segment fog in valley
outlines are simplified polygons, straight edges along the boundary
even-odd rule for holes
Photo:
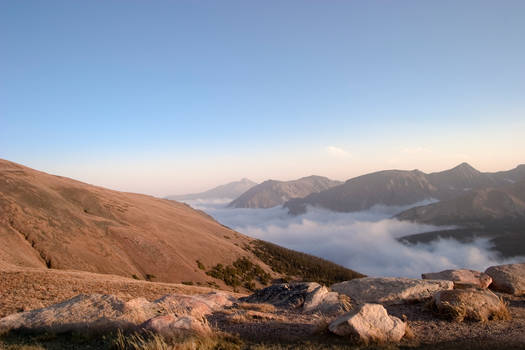
[[[406,235],[443,229],[443,227],[424,225],[392,219],[393,215],[410,207],[390,207],[378,206],[366,211],[350,213],[338,213],[310,207],[307,213],[299,216],[290,216],[286,209],[280,206],[268,209],[247,209],[227,208],[228,199],[186,201],[195,208],[203,210],[221,223],[237,231],[252,237],[272,242],[288,248],[319,256],[360,272],[372,276],[420,277],[421,273],[438,271],[453,268],[469,268],[482,271],[491,265],[514,262],[518,259],[501,259],[496,252],[490,250],[492,244],[486,239],[480,238],[469,244],[464,244],[452,239],[443,239],[431,243],[406,246],[395,239]],[[430,202],[421,202],[413,205],[427,204]]]

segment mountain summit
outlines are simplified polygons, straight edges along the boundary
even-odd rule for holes
[[[236,198],[257,184],[254,182],[246,178],[244,178],[239,181],[231,182],[224,185],[218,186],[209,190],[200,193],[196,193],[179,195],[171,195],[164,198],[174,200],[185,200],[208,199],[231,199]]]
[[[312,193],[319,192],[340,184],[342,182],[331,180],[325,177],[311,175],[313,176],[304,177],[297,180],[289,181],[284,181],[268,180],[252,188],[230,203],[228,207],[243,208],[268,208],[280,205],[293,198],[304,197]]]

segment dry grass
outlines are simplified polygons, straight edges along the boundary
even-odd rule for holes
[[[45,348],[43,346],[39,345],[4,345],[0,344],[0,350],[45,350]]]
[[[266,303],[240,303],[236,305],[239,309],[257,311],[269,313],[272,313],[276,311],[276,309],[274,305]]]
[[[152,333],[139,334],[137,333],[126,335],[119,330],[117,334],[116,338],[114,342],[114,346],[116,350],[169,350],[174,348],[167,343],[165,339],[159,335]]]
[[[319,319],[316,325],[316,327],[314,333],[319,335],[323,335],[330,334],[329,327],[329,326],[332,322],[334,319],[334,317],[330,317],[325,315],[319,315]]]
[[[351,298],[348,296],[344,294],[339,294],[338,298],[340,303],[342,304],[344,310],[348,312],[349,311],[353,308],[352,307]]]
[[[405,332],[404,337],[404,339],[408,340],[412,340],[416,338],[414,331],[413,331],[408,322],[405,322],[406,324]]]
[[[135,333],[127,335],[119,331],[113,344],[115,350],[221,350],[240,350],[243,343],[239,338],[228,334],[220,333],[208,336],[190,336],[167,339],[159,335],[152,333],[139,334]]]
[[[236,313],[228,317],[228,321],[232,322],[230,323],[240,324],[244,323],[251,322],[251,319],[244,313]]]
[[[507,303],[500,297],[500,304],[498,308],[492,310],[468,308],[464,303],[456,303],[442,302],[440,306],[437,306],[434,302],[430,302],[428,306],[433,313],[440,317],[454,321],[459,322],[466,320],[481,322],[486,322],[490,320],[510,320],[511,318]]]

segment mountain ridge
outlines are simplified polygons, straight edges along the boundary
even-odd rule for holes
[[[525,177],[525,168],[521,165],[511,170],[494,173],[482,173],[470,165],[464,162],[450,169],[438,172],[426,173],[419,170],[384,170],[362,175],[348,180],[342,184],[320,192],[311,194],[305,197],[292,199],[285,203],[284,207],[288,209],[289,213],[295,215],[304,213],[308,206],[317,207],[339,212],[349,212],[366,210],[375,205],[384,205],[391,206],[408,205],[429,199],[446,200],[461,195],[466,192],[477,189],[503,186],[511,182]]]
[[[331,187],[335,186],[341,182],[329,179],[330,178],[315,175],[312,175],[289,181],[267,180],[253,187],[231,202],[227,207],[240,208],[269,208],[280,205],[284,203],[291,198],[302,197],[314,192],[318,192]]]

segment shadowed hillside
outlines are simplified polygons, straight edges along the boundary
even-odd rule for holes
[[[525,179],[513,184],[498,188],[492,188],[473,191],[456,198],[424,206],[415,207],[396,215],[396,219],[436,225],[458,226],[458,229],[436,231],[401,237],[402,242],[413,244],[421,242],[426,243],[442,238],[453,238],[462,242],[469,242],[478,237],[488,238],[498,252],[507,257],[525,255]]]

